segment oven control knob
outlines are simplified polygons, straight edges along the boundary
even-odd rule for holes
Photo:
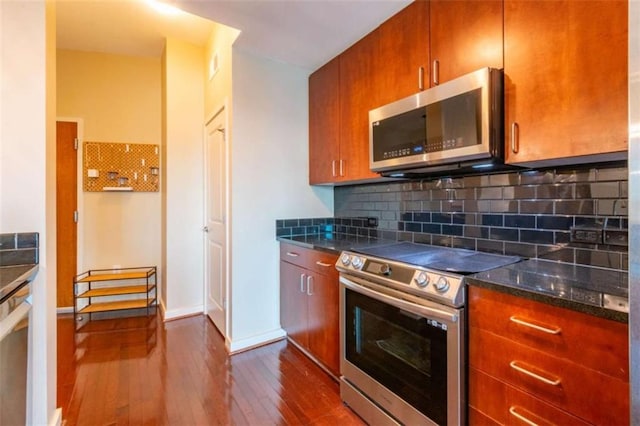
[[[434,283],[435,290],[442,293],[443,293],[447,291],[448,290],[450,286],[449,282],[446,277],[442,276]]]
[[[344,266],[348,266],[350,264],[351,260],[350,255],[346,253],[344,253],[341,257],[341,261]]]
[[[422,272],[421,271],[415,279],[414,279],[419,288],[423,288],[427,286],[429,282],[429,277],[426,273]]]
[[[352,264],[354,268],[359,269],[363,266],[363,262],[364,263],[362,258],[358,256],[354,256],[351,261]]]

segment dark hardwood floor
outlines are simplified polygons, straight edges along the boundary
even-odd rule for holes
[[[285,340],[228,357],[223,339],[206,316],[198,316],[163,323],[159,316],[109,319],[88,322],[79,332],[75,332],[73,315],[60,315],[58,319],[58,406],[62,407],[64,425],[353,425],[363,425],[362,421],[340,401],[338,384]]]

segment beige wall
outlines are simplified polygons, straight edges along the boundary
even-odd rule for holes
[[[206,80],[205,87],[205,119],[210,119],[221,107],[226,100],[228,108],[231,109],[232,73],[232,46],[240,31],[230,27],[215,23],[212,33],[205,47],[206,54],[204,67]],[[211,59],[216,52],[218,56],[219,70],[212,79],[209,78],[209,66]]]
[[[161,58],[149,58],[63,50],[57,50],[57,117],[83,119],[83,141],[146,143],[161,144]],[[114,193],[110,192],[83,192],[79,201],[80,220],[78,231],[82,252],[79,256],[78,271],[101,268],[161,265],[161,222],[161,192]]]
[[[204,77],[203,69],[204,49],[179,40],[167,39],[162,60],[163,108],[162,150],[165,159],[162,170],[164,176],[162,229],[163,253],[166,260],[164,265],[162,302],[166,319],[203,312],[203,247],[204,242],[203,193]]]
[[[56,9],[54,0],[46,0],[46,124],[46,227],[47,231],[46,246],[46,263],[51,266],[46,270],[48,284],[57,282],[57,270],[55,266],[57,261],[56,202],[56,129],[57,70],[56,33]],[[54,285],[49,285],[47,289],[47,311],[46,315],[47,337],[51,342],[46,348],[47,371],[46,380],[46,389],[40,391],[40,395],[34,393],[33,398],[42,398],[44,393],[48,396],[46,409],[49,422],[61,420],[62,410],[57,408],[57,348],[56,307],[57,290]]]

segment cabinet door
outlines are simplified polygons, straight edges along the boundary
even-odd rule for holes
[[[311,353],[335,375],[339,376],[339,279],[337,271],[332,271],[325,275],[316,273],[312,276],[309,292],[308,318],[309,334],[309,345]]]
[[[555,1],[533,2],[526,0],[505,0],[505,116],[506,162],[514,164],[545,164],[554,164],[550,160],[623,151],[627,149],[628,132],[627,103],[628,1]]]
[[[428,58],[429,44],[429,2],[425,0],[417,0],[386,21],[379,28],[379,39],[375,70],[377,74],[379,106],[398,100],[416,93],[429,87],[429,62]]]
[[[462,1],[440,0],[430,0],[430,34],[432,70],[433,72],[433,61],[437,61],[437,71],[431,82],[435,86],[434,77],[438,84],[485,67],[503,69],[503,2],[494,0],[472,0]]]
[[[340,55],[340,157],[341,163],[339,167],[340,181],[349,181],[374,178],[379,176],[369,170],[369,123],[368,114],[370,110],[378,106],[374,68],[375,64],[374,58],[377,51],[378,31],[374,31],[356,43]]]
[[[281,325],[291,339],[295,341],[303,347],[308,349],[307,320],[307,310],[306,279],[308,275],[307,271],[302,268],[283,261],[280,261],[280,315]]]
[[[339,93],[340,89],[339,82],[339,58],[335,58],[309,76],[309,184],[316,184],[331,183],[337,180],[338,163],[340,154],[339,147]]]

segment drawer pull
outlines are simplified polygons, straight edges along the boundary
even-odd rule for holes
[[[294,252],[287,252],[286,255],[292,257],[299,257],[299,254]]]
[[[561,379],[552,380],[530,371],[518,365],[515,360],[510,363],[510,367],[521,373],[529,376],[549,385],[556,386],[561,383]]]
[[[532,421],[516,411],[516,407],[512,405],[509,409],[509,413],[513,416],[525,423],[531,426],[538,426],[538,424]]]
[[[301,274],[300,277],[300,291],[301,293],[305,293],[304,282],[305,284],[305,274]]]
[[[326,263],[320,261],[316,261],[316,265],[325,267],[329,267],[333,265],[332,264]]]
[[[540,326],[520,319],[512,315],[509,320],[520,325],[534,329],[545,333],[550,334],[556,335],[561,333],[561,327],[549,328]]]

